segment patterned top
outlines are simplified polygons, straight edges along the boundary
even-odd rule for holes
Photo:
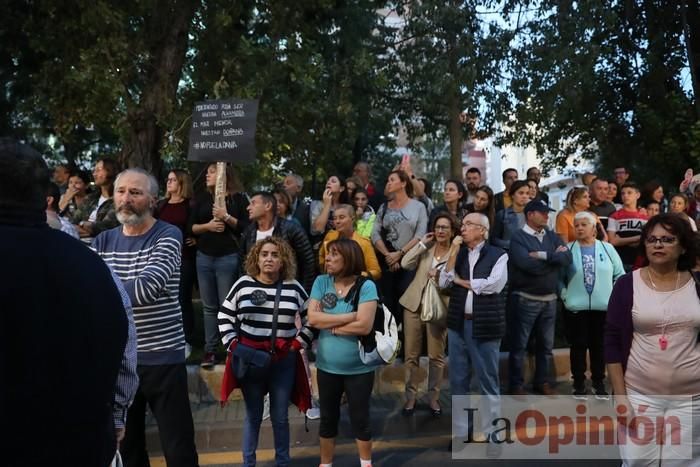
[[[236,281],[227,295],[222,308],[218,315],[219,330],[224,345],[227,349],[234,338],[243,337],[247,339],[261,342],[270,340],[275,299],[277,288],[277,284],[265,284],[248,275],[244,275]],[[297,339],[304,349],[310,347],[313,337],[313,332],[307,325],[307,306],[308,296],[301,285],[295,280],[285,280],[282,285],[278,316],[277,339]],[[301,329],[297,328],[295,321],[297,313],[300,317]]]
[[[179,290],[182,234],[177,228],[163,221],[157,221],[147,233],[136,236],[125,236],[120,227],[104,232],[95,238],[92,247],[114,271],[121,280],[133,307],[138,343],[138,364],[143,365],[155,365],[180,363],[184,362],[184,349],[185,345],[181,311],[178,298]]]

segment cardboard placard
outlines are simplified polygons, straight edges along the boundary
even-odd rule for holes
[[[206,162],[227,162],[246,163],[253,162],[256,156],[255,139],[256,120],[258,108],[258,100],[228,99],[224,100],[209,100],[196,103],[192,115],[192,125],[190,130],[188,160]]]

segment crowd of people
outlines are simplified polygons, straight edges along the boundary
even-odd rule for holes
[[[418,405],[418,364],[425,342],[429,359],[427,407],[433,417],[443,416],[439,397],[447,367],[451,395],[470,394],[472,372],[492,414],[497,417],[502,389],[513,395],[555,395],[551,372],[557,315],[563,316],[570,353],[573,398],[608,399],[610,389],[626,403],[644,401],[648,394],[700,394],[700,301],[694,275],[698,251],[697,221],[700,217],[700,181],[689,172],[668,202],[659,183],[636,185],[625,168],[616,168],[612,179],[585,173],[582,185],[570,189],[564,208],[552,219],[549,195],[540,188],[541,171],[532,166],[523,177],[512,167],[501,174],[505,190],[497,193],[484,183],[478,168],[468,168],[464,180],[453,178],[444,182],[442,201],[433,200],[430,182],[416,176],[406,159],[390,173],[383,188],[372,180],[370,164],[358,161],[348,179],[339,174],[329,175],[321,200],[305,200],[303,177],[291,173],[269,190],[247,193],[231,166],[227,167],[225,203],[215,204],[216,164],[207,166],[204,190],[195,195],[191,176],[184,170],[171,170],[162,197],[155,177],[137,167],[120,172],[115,161],[105,158],[96,162],[92,175],[61,165],[54,169],[54,183],[41,179],[34,184],[44,202],[46,224],[84,241],[100,256],[116,278],[115,285],[132,328],[120,322],[116,345],[126,348],[117,375],[120,398],[112,429],[127,466],[147,465],[144,426],[146,405],[156,418],[167,465],[197,466],[192,417],[188,404],[185,361],[195,340],[193,289],[197,285],[203,306],[204,344],[203,370],[218,363],[220,344],[227,351],[223,395],[238,387],[242,390],[247,414],[243,438],[243,466],[255,466],[260,425],[269,411],[275,440],[276,466],[290,465],[288,403],[320,413],[320,467],[331,467],[341,408],[346,401],[362,467],[371,466],[370,400],[376,367],[364,364],[358,353],[358,337],[370,333],[380,299],[400,324],[406,379],[403,416],[413,417]],[[529,348],[536,354],[533,381],[524,379],[524,360]],[[509,350],[507,386],[499,378],[499,355],[503,348]],[[40,163],[10,145],[1,157]],[[316,359],[318,395],[311,395],[309,357]],[[485,424],[474,431],[474,438],[488,443],[492,427]],[[17,205],[0,199],[0,208],[16,216]],[[36,229],[35,218],[25,224]]]

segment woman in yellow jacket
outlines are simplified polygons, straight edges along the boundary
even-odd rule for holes
[[[351,239],[358,243],[363,253],[366,267],[366,275],[376,281],[381,277],[381,269],[372,244],[370,240],[360,235],[354,231],[355,211],[351,205],[345,204],[341,204],[335,208],[333,215],[333,220],[334,230],[330,230],[325,236],[319,251],[319,267],[322,272],[325,272],[325,258],[327,249],[326,246],[332,241],[341,237]]]

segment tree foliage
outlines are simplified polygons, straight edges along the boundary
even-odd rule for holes
[[[80,155],[99,152],[114,152],[127,165],[139,165],[157,173],[165,166],[181,164],[186,153],[189,116],[195,102],[206,98],[260,98],[257,142],[259,157],[257,165],[242,168],[249,182],[268,182],[281,170],[294,170],[309,178],[334,173],[347,173],[355,160],[377,157],[392,149],[393,141],[384,137],[392,131],[392,113],[384,99],[386,80],[382,55],[387,34],[377,9],[382,3],[369,0],[350,1],[310,0],[292,3],[279,0],[180,0],[173,2],[158,0],[116,2],[73,0],[61,3],[42,1],[15,1],[7,10],[14,14],[2,18],[2,29],[15,47],[0,57],[0,76],[8,76],[8,91],[0,103],[10,116],[1,127],[25,138],[44,141],[49,134],[56,138],[55,151],[58,157],[80,162]]]
[[[115,154],[127,165],[140,165],[162,176],[162,169],[184,164],[190,115],[195,102],[216,97],[260,98],[256,164],[240,168],[247,185],[267,184],[289,169],[321,184],[330,173],[348,174],[355,160],[371,160],[381,174],[393,165],[392,152],[399,126],[406,128],[417,151],[421,145],[440,146],[440,137],[450,142],[451,175],[460,174],[462,139],[497,132],[499,142],[535,146],[548,167],[562,167],[570,156],[595,159],[603,171],[619,164],[630,167],[638,179],[657,177],[674,184],[686,166],[696,166],[700,159],[700,105],[695,97],[700,90],[700,1],[631,0],[604,2],[597,0],[403,0],[390,2],[378,0],[125,0],[119,3],[105,0],[9,0],[0,4],[0,81],[0,132],[25,139],[54,157],[83,165],[96,155]],[[437,156],[433,148],[422,151]]]
[[[433,0],[406,0],[399,9],[406,17],[406,23],[395,47],[399,70],[396,94],[404,105],[398,107],[398,115],[414,137],[441,132],[449,136],[451,159],[451,175],[461,177],[462,171],[461,151],[464,138],[488,135],[499,116],[493,112],[492,105],[497,99],[503,79],[500,67],[513,32],[488,18],[479,12],[492,7],[500,2],[483,1]],[[465,111],[468,117],[466,121],[460,120],[460,116]]]
[[[684,2],[669,2],[658,0],[607,1],[554,1],[524,2],[533,10],[510,54],[509,71],[512,76],[510,94],[501,100],[502,108],[514,108],[501,129],[501,141],[519,144],[534,144],[548,167],[563,167],[570,156],[596,160],[603,173],[618,165],[630,167],[636,180],[659,179],[675,186],[687,167],[697,166],[700,154],[700,129],[694,94],[688,83],[688,51],[684,37]]]

